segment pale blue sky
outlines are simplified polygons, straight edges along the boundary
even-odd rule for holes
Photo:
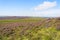
[[[49,1],[45,0],[0,0],[0,16],[34,16],[47,17],[60,17],[60,0],[47,0]],[[43,7],[44,8],[41,8],[41,4]],[[49,6],[48,7],[48,5],[49,5]],[[53,5],[53,6],[52,7],[52,5]]]

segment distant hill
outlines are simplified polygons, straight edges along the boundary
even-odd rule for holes
[[[21,18],[19,19],[24,18],[29,18],[26,16],[0,16],[0,20],[11,19],[16,19]]]

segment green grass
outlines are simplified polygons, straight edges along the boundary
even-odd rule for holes
[[[55,27],[43,28],[45,27],[41,28],[38,28],[40,29],[36,28],[31,30],[27,30],[25,31],[27,34],[20,35],[20,31],[22,31],[18,28],[17,27],[15,31],[14,29],[14,34],[13,35],[5,36],[0,36],[0,40],[60,40],[60,31],[56,30],[56,28]]]
[[[36,22],[41,21],[46,19],[42,18],[26,18],[24,19],[10,19],[4,20],[0,20],[0,23],[4,23],[15,22]]]

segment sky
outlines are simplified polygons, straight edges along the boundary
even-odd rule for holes
[[[0,16],[28,16],[41,17],[60,17],[60,0],[0,0]]]

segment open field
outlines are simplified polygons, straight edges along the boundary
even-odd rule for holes
[[[9,17],[5,18],[0,18],[0,40],[60,40],[60,18],[46,18],[32,17],[22,17],[24,18],[20,17]]]

